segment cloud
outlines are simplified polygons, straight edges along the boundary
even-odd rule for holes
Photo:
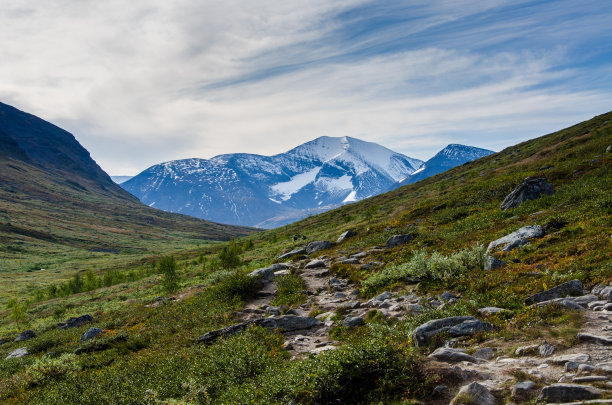
[[[150,165],[167,160],[239,152],[267,154],[279,153],[318,136],[356,136],[424,160],[448,143],[464,143],[497,149],[561,128],[609,109],[612,99],[609,46],[612,36],[606,29],[612,10],[605,2],[543,1],[490,1],[399,2],[303,0],[289,2],[267,1],[110,1],[8,1],[0,15],[0,56],[0,99],[49,120],[71,131],[107,172],[114,174],[134,174]]]

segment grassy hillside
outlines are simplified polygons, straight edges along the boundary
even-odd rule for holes
[[[290,403],[424,403],[441,377],[423,368],[423,357],[431,348],[414,348],[410,340],[413,329],[427,320],[452,315],[478,315],[477,308],[496,305],[514,312],[491,318],[495,331],[473,337],[473,345],[486,341],[506,348],[544,337],[560,347],[570,345],[581,316],[550,307],[535,310],[522,304],[527,295],[578,277],[587,287],[612,279],[612,172],[612,154],[605,150],[612,142],[612,112],[561,131],[532,140],[408,186],[277,229],[245,237],[234,243],[193,247],[177,255],[176,277],[150,261],[123,267],[132,277],[124,276],[121,282],[109,286],[92,276],[91,289],[52,296],[38,289],[3,312],[0,337],[11,337],[27,326],[40,335],[30,341],[0,345],[0,358],[19,347],[27,347],[32,355],[0,363],[0,400],[9,403]],[[196,342],[198,335],[237,322],[235,312],[254,296],[259,282],[243,275],[252,269],[275,262],[278,255],[296,246],[292,235],[306,235],[309,240],[334,240],[346,229],[354,229],[358,235],[317,255],[343,256],[385,243],[391,234],[410,233],[416,237],[409,244],[371,254],[368,258],[381,263],[366,269],[359,266],[334,264],[330,271],[356,283],[363,301],[381,291],[411,291],[428,299],[448,289],[461,296],[457,303],[401,319],[387,319],[375,312],[368,314],[366,325],[350,330],[340,325],[331,331],[341,348],[312,357],[291,360],[281,333],[255,328],[205,347]],[[477,263],[487,243],[531,223],[545,226],[546,235],[519,249],[498,255],[508,266],[488,272],[477,266],[461,266],[460,256]],[[499,207],[505,196],[528,176],[544,177],[555,186],[556,194],[528,202],[504,212]],[[79,343],[79,337],[90,325],[65,331],[55,328],[56,321],[86,313],[93,314],[95,325],[105,330],[103,337],[88,343]],[[276,301],[293,307],[310,299],[302,294],[299,280],[286,279],[277,292]],[[413,263],[431,264],[435,257],[437,268],[426,274]],[[157,248],[145,235],[142,244],[126,246]],[[234,270],[231,258],[239,251],[240,261]],[[418,285],[406,280],[412,275],[422,276]],[[25,309],[21,317],[14,307]],[[120,239],[114,247],[125,248]]]

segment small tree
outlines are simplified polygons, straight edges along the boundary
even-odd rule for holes
[[[228,245],[224,246],[222,250],[218,256],[221,266],[226,269],[232,269],[238,267],[241,263],[240,252],[241,254],[241,248],[234,239]]]
[[[24,320],[25,320],[26,316],[26,310],[28,305],[28,301],[21,303],[17,302],[15,299],[11,299],[6,306],[11,309],[11,316],[17,325],[21,325]]]
[[[165,290],[169,292],[173,292],[177,290],[179,286],[179,277],[176,271],[176,262],[174,256],[166,256],[161,258],[158,264],[158,269],[163,275],[163,280],[162,284]]]

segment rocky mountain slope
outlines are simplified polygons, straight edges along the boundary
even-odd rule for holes
[[[0,252],[1,272],[20,271],[47,268],[55,263],[74,261],[75,257],[89,257],[94,252],[126,253],[145,252],[152,246],[162,242],[174,247],[176,243],[193,244],[207,239],[222,240],[253,232],[249,229],[221,225],[185,216],[172,214],[147,207],[112,181],[108,175],[92,160],[89,154],[78,142],[73,135],[48,122],[0,102]]]
[[[225,223],[271,228],[295,221],[309,215],[323,212],[346,203],[358,201],[381,193],[411,177],[414,172],[420,170],[423,162],[392,151],[379,145],[349,137],[338,138],[320,137],[282,154],[271,156],[244,154],[220,155],[209,160],[201,159],[191,159],[168,162],[150,168],[120,185],[149,206],[173,212],[178,212]],[[484,150],[456,145],[445,149],[444,158],[433,159],[424,173],[442,171],[483,155]]]

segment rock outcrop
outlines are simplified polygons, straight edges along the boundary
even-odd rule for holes
[[[494,241],[490,242],[487,249],[487,253],[494,250],[498,247],[501,247],[503,251],[509,251],[524,245],[528,243],[530,239],[539,238],[543,237],[545,233],[542,227],[538,225],[534,225],[532,226],[526,226],[521,228],[516,231]]]
[[[457,316],[447,318],[431,320],[423,324],[416,329],[413,334],[413,340],[416,346],[427,346],[435,336],[440,334],[445,333],[451,337],[469,336],[482,331],[491,331],[492,325],[486,322],[483,322],[471,316]]]
[[[94,320],[92,316],[88,314],[77,317],[72,317],[67,320],[63,323],[58,324],[59,329],[66,329],[79,327],[85,324],[86,323],[93,322]]]
[[[539,198],[544,195],[551,195],[555,193],[554,186],[546,181],[544,178],[528,177],[509,194],[505,198],[501,205],[501,210],[505,210],[518,207],[519,205],[528,200],[534,200]]]
[[[583,295],[583,286],[580,280],[573,280],[535,294],[525,299],[525,304],[530,305],[537,303],[565,297],[570,296]]]
[[[386,242],[386,246],[387,248],[391,248],[408,243],[414,239],[416,235],[410,234],[402,234],[400,235],[394,235],[389,238]]]

